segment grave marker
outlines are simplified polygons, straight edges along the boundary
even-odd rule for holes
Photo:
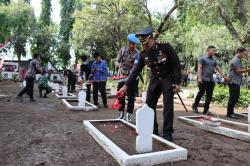
[[[136,150],[138,153],[142,153],[151,152],[152,150],[152,137],[154,121],[154,112],[152,108],[148,107],[147,103],[146,105],[145,103],[142,108],[138,109],[136,113],[136,131],[138,134],[138,136],[136,138]]]

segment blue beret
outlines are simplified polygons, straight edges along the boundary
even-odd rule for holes
[[[140,43],[139,39],[134,35],[136,34],[129,34],[127,37],[128,41],[133,42],[131,43],[139,44]]]
[[[137,37],[140,36],[146,36],[151,35],[154,31],[152,27],[148,27],[141,30],[142,31],[137,32],[135,36]]]

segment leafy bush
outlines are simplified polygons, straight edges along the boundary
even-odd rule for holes
[[[194,92],[189,92],[187,98],[192,99],[194,98]]]
[[[3,79],[3,75],[4,74],[0,73],[0,81],[4,80]]]
[[[228,86],[216,86],[214,90],[213,96],[212,101],[213,99],[213,102],[220,104],[224,105],[222,106],[227,106],[229,98],[229,90]],[[242,107],[247,108],[250,103],[250,94],[249,90],[242,88],[241,88],[240,92],[240,96],[238,102],[236,106],[238,107]]]
[[[18,74],[12,74],[12,79],[13,81],[17,81],[18,78]]]

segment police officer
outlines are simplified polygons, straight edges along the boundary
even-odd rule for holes
[[[115,61],[115,65],[119,68],[120,74],[127,76],[129,75],[136,65],[137,65],[139,56],[139,52],[136,48],[136,44],[140,43],[139,39],[134,35],[136,34],[129,34],[127,37],[127,42],[128,40],[127,46],[122,47],[119,52],[117,56]],[[133,82],[131,86],[127,89],[126,93],[128,98],[127,110],[127,114],[126,119],[128,122],[132,122],[132,116],[134,108],[134,101],[138,85],[139,79],[137,79],[137,80]],[[122,119],[124,118],[125,100],[125,94],[123,97],[119,98],[119,101],[121,105],[119,109],[118,119]],[[118,85],[117,90],[118,90],[124,86],[125,82],[124,80],[123,82],[119,82]]]
[[[234,107],[238,100],[240,95],[240,88],[242,81],[242,73],[250,72],[250,68],[244,69],[241,64],[241,60],[242,58],[246,58],[247,54],[247,50],[246,49],[241,47],[237,49],[237,53],[236,56],[234,56],[230,63],[229,79],[230,79],[228,86],[229,86],[229,95],[230,95],[228,103],[227,112],[227,117],[235,119],[237,119],[237,118],[234,112]]]
[[[89,79],[89,77],[91,73],[91,66],[92,62],[88,61],[88,57],[85,55],[84,55],[81,57],[82,63],[80,67],[80,75],[81,79],[85,81],[88,81]],[[89,83],[87,83],[86,87],[87,87],[86,95],[86,99],[89,103],[90,102],[91,94],[91,84]],[[84,77],[83,76],[85,72],[85,80],[84,79]]]
[[[211,112],[209,112],[209,106],[212,99],[213,91],[215,84],[213,76],[214,72],[215,74],[215,69],[223,76],[224,80],[226,79],[216,61],[213,57],[216,53],[216,48],[213,46],[209,46],[207,49],[207,54],[199,58],[198,63],[198,83],[199,91],[197,95],[196,96],[195,101],[192,106],[192,109],[194,113],[198,113],[198,111],[197,107],[201,99],[205,92],[206,92],[206,96],[204,109],[203,114],[211,114]]]
[[[156,112],[156,107],[159,97],[163,93],[164,106],[163,113],[164,122],[163,127],[163,138],[170,141],[172,140],[174,111],[173,113],[173,98],[174,92],[178,92],[180,90],[181,76],[181,70],[180,61],[175,51],[172,46],[168,43],[161,44],[156,42],[153,36],[153,28],[149,27],[142,30],[135,35],[139,37],[141,44],[142,42],[143,49],[140,53],[138,64],[130,75],[128,79],[123,87],[120,91],[126,90],[132,83],[136,78],[143,68],[145,64],[151,68],[151,74],[150,81],[147,93],[147,97],[146,102],[155,112],[154,126],[154,134],[159,134],[158,129],[157,119]]]

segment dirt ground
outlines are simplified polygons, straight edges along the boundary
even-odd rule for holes
[[[35,89],[35,94],[36,102],[30,103],[28,98],[24,98],[24,102],[15,102],[15,96],[22,89],[18,84],[10,81],[0,82],[0,164],[2,166],[35,166],[43,166],[47,165],[60,166],[72,166],[76,165],[91,166],[114,166],[119,164],[98,144],[94,140],[83,127],[82,121],[92,119],[108,119],[113,118],[117,115],[117,111],[102,108],[93,112],[67,111],[65,106],[52,93],[47,99],[38,97],[37,89]],[[191,111],[191,107],[187,107],[190,111],[186,113],[181,105],[175,104],[175,114],[173,142],[180,146],[188,149],[188,159],[184,161],[162,164],[160,165],[191,166],[189,165],[204,166],[208,165],[215,166],[236,166],[245,166],[250,165],[250,143],[207,132],[189,125],[177,120],[177,116],[190,115],[194,115]],[[213,106],[211,110],[219,113],[221,118],[226,119],[225,114],[225,108]],[[160,129],[162,129],[162,112],[158,111],[158,117],[160,125]],[[237,121],[247,123],[247,119],[241,119]]]

